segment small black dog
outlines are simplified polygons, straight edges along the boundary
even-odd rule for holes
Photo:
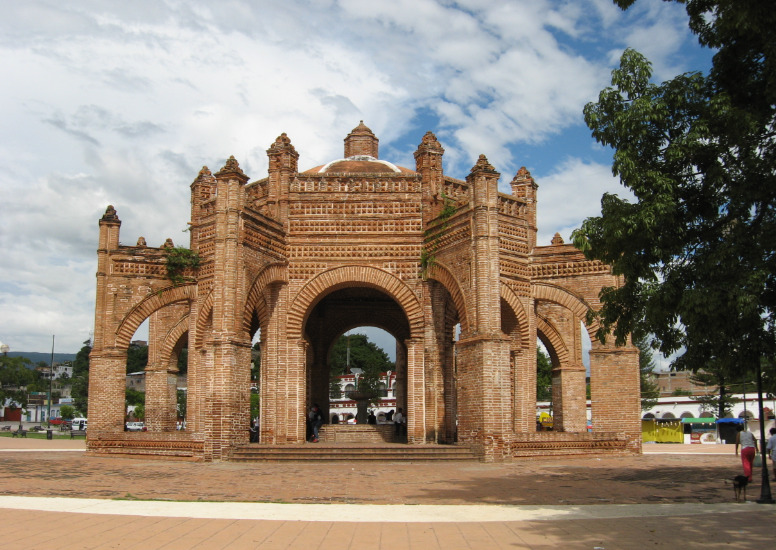
[[[733,486],[735,494],[735,498],[736,502],[740,502],[741,500],[746,501],[746,488],[749,482],[747,477],[743,475],[738,475],[733,478]],[[741,498],[743,494],[743,499]]]

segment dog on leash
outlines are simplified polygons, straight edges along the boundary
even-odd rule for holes
[[[735,501],[738,502],[742,501],[746,502],[746,488],[749,482],[747,477],[743,475],[738,475],[733,478],[733,485],[735,496]]]

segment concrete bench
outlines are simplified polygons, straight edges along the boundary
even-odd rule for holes
[[[77,436],[86,436],[86,430],[72,430],[71,429],[70,434],[71,439],[72,439]]]

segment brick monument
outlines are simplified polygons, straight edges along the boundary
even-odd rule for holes
[[[498,192],[499,174],[482,154],[464,181],[450,177],[443,172],[444,149],[430,131],[421,138],[411,170],[378,158],[378,139],[362,122],[345,138],[343,158],[300,172],[297,151],[284,133],[268,148],[268,177],[251,182],[232,156],[215,175],[204,166],[191,185],[190,249],[198,254],[200,265],[172,281],[165,264],[172,240],[157,248],[147,246],[142,236],[135,247],[119,244],[120,219],[111,205],[100,220],[95,328],[90,370],[88,451],[93,454],[156,455],[203,460],[226,460],[237,447],[248,444],[251,341],[260,330],[260,439],[262,444],[305,444],[305,410],[315,401],[327,412],[329,385],[328,353],[336,339],[347,330],[364,325],[382,328],[396,338],[396,401],[406,411],[408,445],[452,443],[468,446],[487,462],[551,453],[640,452],[639,358],[635,348],[603,345],[594,339],[590,355],[591,433],[586,422],[586,371],[582,361],[582,324],[589,308],[598,308],[600,288],[618,284],[608,267],[586,258],[557,235],[549,246],[536,245],[537,185],[524,167],[511,180],[511,195]],[[149,318],[149,361],[146,370],[146,432],[123,432],[126,351],[138,326]],[[539,337],[551,355],[554,432],[536,431],[536,352]],[[178,353],[188,346],[187,429],[176,430],[176,378]]]

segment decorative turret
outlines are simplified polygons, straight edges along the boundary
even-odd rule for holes
[[[207,211],[203,205],[211,200],[215,196],[217,180],[207,166],[203,166],[194,180],[190,185],[191,191],[190,241],[189,245],[192,250],[197,250],[199,245],[200,228]]]
[[[287,210],[289,186],[290,182],[298,174],[298,160],[299,156],[286,133],[281,133],[267,151],[269,162],[267,192],[267,207],[269,216],[278,219],[287,219]]]
[[[475,207],[483,205],[492,206],[496,206],[496,201],[498,193],[498,181],[500,174],[488,161],[485,155],[481,154],[466,179],[472,189],[472,196]]]
[[[367,126],[365,126],[362,120],[351,132],[344,140],[344,157],[347,158],[355,156],[367,156],[379,158],[378,151],[379,140]]]
[[[215,174],[216,180],[236,179],[244,185],[250,179],[243,172],[234,156],[230,156],[225,165]]]
[[[516,174],[511,183],[512,191],[513,196],[524,200],[527,205],[527,224],[529,228],[529,249],[533,249],[536,244],[537,222],[537,194],[538,186],[535,182],[530,173],[525,167],[521,167]]]
[[[428,208],[424,207],[424,223],[436,217],[444,206],[441,196],[443,192],[443,166],[442,159],[444,150],[434,134],[428,131],[423,137],[414,155],[416,162],[416,171],[421,174],[422,184],[423,201],[428,204]]]
[[[99,245],[98,248],[105,251],[118,249],[119,243],[119,237],[121,222],[113,205],[109,205],[106,209],[105,213],[99,221],[100,231]]]

